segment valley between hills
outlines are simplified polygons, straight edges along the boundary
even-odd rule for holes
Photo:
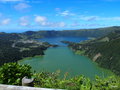
[[[2,67],[6,63],[18,62],[18,61],[27,57],[33,57],[38,55],[40,56],[44,56],[47,49],[51,47],[58,47],[60,46],[56,44],[52,44],[48,42],[43,42],[37,39],[44,38],[48,38],[55,37],[53,38],[62,37],[85,37],[89,38],[88,40],[84,40],[80,42],[75,42],[64,40],[61,41],[61,42],[66,44],[67,46],[73,50],[73,52],[79,55],[83,55],[89,57],[92,61],[97,63],[100,67],[107,69],[113,72],[117,76],[119,76],[116,78],[119,78],[120,72],[120,28],[119,26],[116,26],[112,27],[102,28],[92,29],[74,30],[52,31],[29,31],[21,33],[7,33],[1,32],[0,35],[0,64]],[[117,84],[119,87],[118,81]],[[8,84],[8,83],[9,82],[5,83]],[[27,75],[30,76],[32,75]],[[119,89],[114,89],[117,90]],[[50,75],[49,73],[48,75]],[[100,90],[99,88],[98,90]],[[112,90],[111,88],[110,90]],[[44,88],[44,85],[43,86]]]

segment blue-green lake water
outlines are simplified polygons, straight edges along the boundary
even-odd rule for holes
[[[76,42],[80,42],[81,40],[84,41],[82,40],[87,40],[87,38],[69,38],[61,37],[59,38],[48,38],[40,39],[40,41],[45,41],[49,42],[53,44],[58,44],[61,46],[54,48],[49,48],[45,51],[45,55],[44,56],[40,56],[28,58],[26,58],[20,61],[19,63],[24,64],[30,64],[33,70],[35,70],[37,72],[43,71],[43,70],[51,72],[56,72],[54,71],[60,70],[62,75],[66,72],[68,72],[70,76],[72,76],[81,75],[81,74],[92,79],[97,75],[101,77],[105,77],[113,74],[110,71],[99,67],[98,65],[88,58],[88,57],[75,54],[72,50],[60,42],[62,40],[72,41]]]

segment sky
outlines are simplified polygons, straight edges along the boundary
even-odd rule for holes
[[[120,0],[0,0],[0,32],[22,32],[30,30],[36,31],[37,30],[68,30],[81,29],[96,28],[114,26],[120,26]]]

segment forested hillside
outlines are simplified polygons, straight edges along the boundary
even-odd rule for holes
[[[53,46],[48,43],[36,42],[38,41],[33,40],[29,40],[25,39],[22,37],[20,36],[22,35],[17,34],[13,33],[15,34],[0,33],[0,65],[4,64],[5,63],[11,62],[15,62],[23,58],[28,57],[32,57],[36,55],[44,55],[44,52],[42,52],[48,48],[48,47]]]
[[[113,32],[117,30],[120,30],[120,27],[119,26],[115,26],[113,27],[102,28],[92,29],[88,29],[74,30],[69,30],[57,31],[51,30],[53,31],[43,31],[45,30],[37,31],[28,31],[21,34],[23,36],[30,39],[33,38],[31,39],[35,38],[39,38],[50,37],[100,37],[106,35],[111,32]]]
[[[111,33],[101,38],[99,38],[95,40],[91,40],[80,43],[73,43],[69,42],[69,46],[79,54],[83,54],[88,56],[89,57],[94,61],[98,63],[99,65],[103,67],[111,70],[118,75],[120,75],[120,31],[116,31],[113,33]]]

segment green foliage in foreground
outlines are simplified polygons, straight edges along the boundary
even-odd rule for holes
[[[38,74],[36,74],[33,76],[37,79],[35,80],[40,82],[38,83],[39,82],[35,82],[35,87],[53,88],[65,89],[72,90],[120,90],[120,77],[112,76],[103,79],[97,76],[96,76],[94,81],[92,81],[88,78],[85,77],[81,75],[82,76],[77,76],[72,78],[66,79],[67,74],[64,75],[64,78],[60,79],[59,77],[58,79],[59,74],[58,72],[54,73],[42,72]]]
[[[32,75],[31,71],[31,67],[28,65],[22,65],[15,63],[6,63],[8,64],[4,64],[0,69],[0,83],[4,84],[17,85],[21,85],[21,79],[25,76],[31,77]]]
[[[36,73],[32,74],[31,71],[31,67],[28,65],[20,65],[16,63],[7,63],[9,64],[4,64],[0,69],[0,83],[4,84],[19,85],[20,85],[21,81],[21,79],[25,76],[31,77],[31,76],[35,78],[34,86],[36,87],[51,88],[67,89],[70,90],[120,90],[120,77],[115,76],[111,76],[107,78],[102,79],[99,77],[97,75],[94,81],[92,81],[88,78],[85,77],[81,75],[82,76],[78,76],[71,78],[67,79],[68,73],[65,73],[63,78],[59,78],[60,72],[61,71],[57,71],[53,73],[47,72]]]

